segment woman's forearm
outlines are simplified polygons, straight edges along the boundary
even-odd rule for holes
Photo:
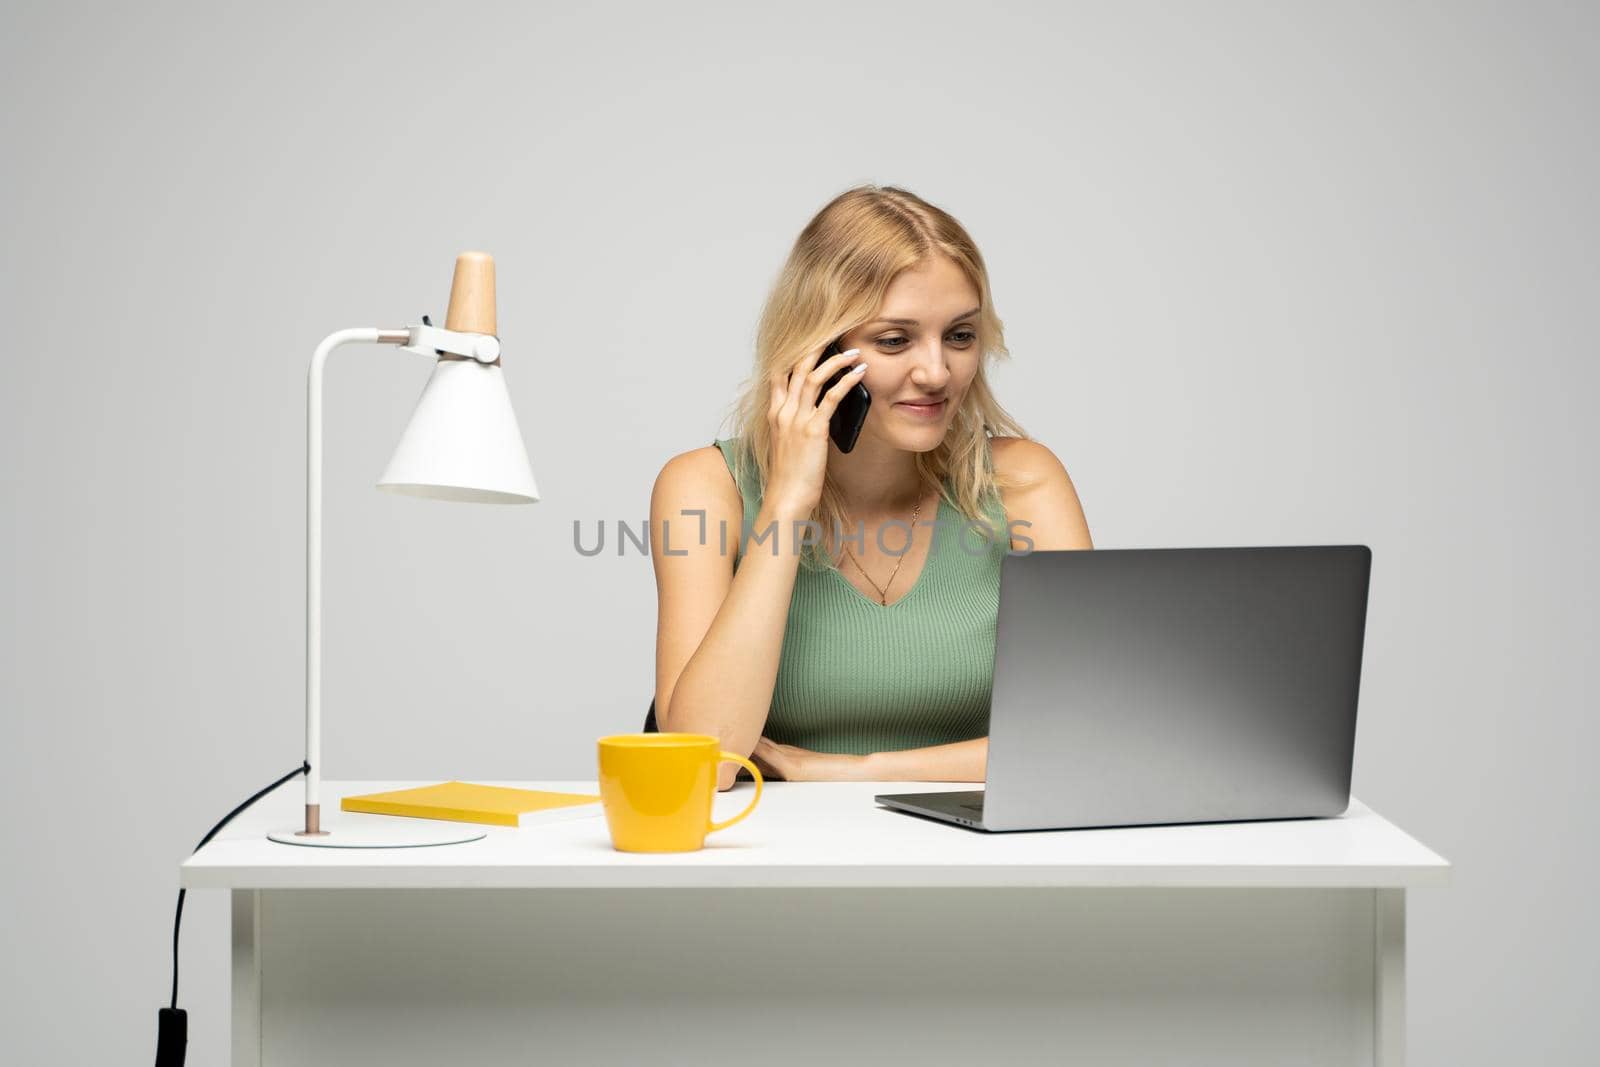
[[[794,516],[765,503],[754,522],[751,538],[724,599],[704,638],[685,666],[669,696],[664,714],[658,709],[658,727],[664,731],[711,734],[717,736],[725,749],[748,757],[761,737],[774,690],[788,614],[799,563],[794,534]],[[736,764],[724,764],[718,786],[727,789],[739,771]]]
[[[966,741],[911,749],[879,751],[865,757],[866,780],[881,781],[945,781],[982,782],[986,780],[988,737],[982,737]]]

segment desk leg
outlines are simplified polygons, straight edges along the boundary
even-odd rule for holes
[[[260,893],[256,890],[233,890],[232,895],[232,970],[232,1044],[231,1062],[234,1067],[261,1067],[261,996],[260,937]]]
[[[1404,1067],[1406,1051],[1405,1016],[1405,889],[1374,889],[1374,980],[1376,1029],[1375,1038],[1376,1062],[1379,1067]]]

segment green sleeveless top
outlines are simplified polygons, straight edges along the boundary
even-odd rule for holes
[[[932,546],[912,589],[886,606],[862,593],[836,570],[799,565],[788,613],[773,697],[763,734],[774,741],[823,752],[860,754],[944,744],[988,735],[1001,561],[1010,549],[1009,540],[985,537],[979,527],[963,530],[967,517],[941,496]],[[740,479],[737,462],[738,438],[714,440],[739,488],[752,545],[731,529],[726,540],[736,545],[735,571],[746,550],[772,552],[772,538],[759,542],[755,522],[762,500],[762,488]],[[887,528],[882,541],[891,549],[905,542],[905,528]],[[1007,530],[1004,510],[996,500],[988,511],[998,530]],[[784,530],[778,551],[793,551],[793,535]]]

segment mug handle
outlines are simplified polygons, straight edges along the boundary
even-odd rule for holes
[[[762,775],[756,766],[747,759],[728,752],[719,752],[718,765],[722,762],[731,761],[741,764],[752,773],[756,788],[754,796],[747,807],[740,813],[731,819],[721,822],[711,822],[707,832],[717,831],[731,826],[747,817],[753,810],[760,798],[763,785]]]

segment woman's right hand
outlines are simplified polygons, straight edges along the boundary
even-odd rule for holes
[[[830,420],[839,402],[859,380],[867,364],[859,359],[859,349],[849,349],[817,364],[821,351],[805,356],[790,373],[786,382],[772,382],[769,418],[774,443],[766,496],[778,506],[797,516],[809,516],[820,500],[828,455]],[[836,371],[854,362],[855,367],[816,401],[822,386]]]

